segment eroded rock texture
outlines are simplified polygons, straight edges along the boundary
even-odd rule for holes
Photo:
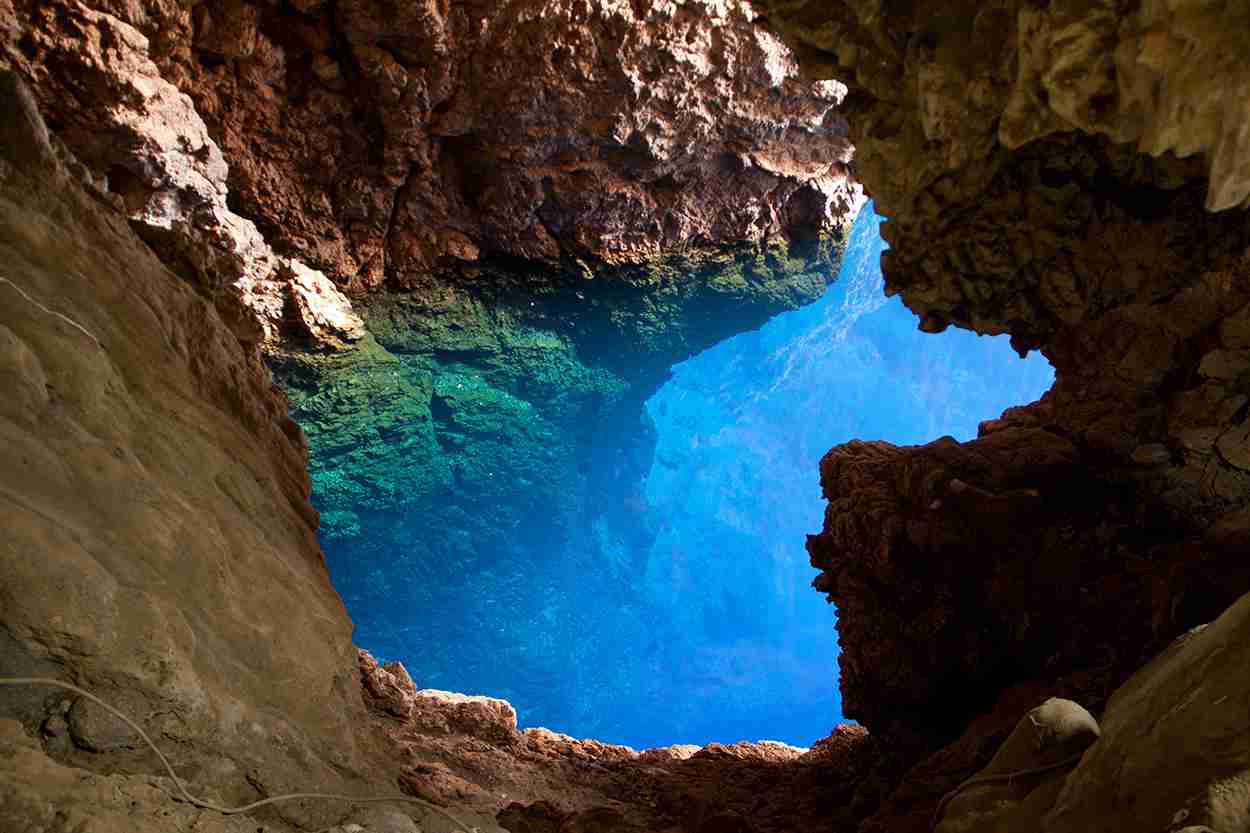
[[[674,746],[637,752],[629,748],[572,738],[543,729],[517,730],[516,714],[505,701],[417,689],[399,662],[381,666],[363,650],[360,656],[362,681],[371,712],[381,722],[403,768],[399,780],[413,795],[495,816],[501,826],[514,833],[690,831],[700,833],[739,833],[851,829],[868,808],[875,806],[885,788],[878,745],[859,727],[843,726],[805,751],[774,742]]]
[[[212,300],[243,342],[262,343],[310,438],[319,507],[342,589],[372,645],[393,655],[413,643],[412,630],[381,615],[382,600],[404,598],[430,618],[465,609],[472,625],[430,647],[431,667],[448,667],[452,649],[466,665],[504,669],[509,659],[557,674],[570,660],[553,647],[529,652],[514,638],[501,649],[482,637],[486,621],[529,619],[550,608],[571,628],[594,632],[580,601],[538,598],[564,541],[591,541],[585,563],[560,568],[585,572],[596,596],[612,594],[640,565],[615,550],[640,549],[649,534],[639,493],[654,438],[640,407],[676,360],[818,296],[835,273],[842,235],[861,199],[845,172],[849,154],[839,83],[803,83],[787,50],[738,3],[630,4],[525,0],[482,4],[150,2],[0,0],[0,56],[30,81],[54,129],[105,184],[161,258]],[[516,568],[484,582],[482,570],[504,560]]]
[[[0,527],[0,675],[67,678],[92,689],[127,712],[161,740],[174,765],[222,802],[245,801],[302,784],[323,789],[355,788],[377,769],[355,733],[366,715],[356,683],[350,621],[330,583],[314,534],[304,440],[253,346],[245,348],[212,305],[167,270],[102,196],[83,189],[90,176],[43,127],[30,95],[6,72],[0,82],[0,389]],[[110,791],[106,782],[83,783],[74,769],[157,773],[157,762],[129,731],[66,691],[35,687],[0,689],[4,714],[42,734],[62,765],[46,767],[7,719],[0,745],[19,762],[3,777],[0,828],[25,831],[55,822],[79,824],[92,815],[91,800],[67,796],[77,789]],[[328,824],[324,808],[292,807],[287,817],[303,824]],[[132,780],[145,816],[170,803]],[[126,801],[112,800],[105,815],[121,819],[116,830],[157,828],[125,825]]]
[[[9,0],[22,24],[8,30],[7,58],[36,81],[53,126],[67,128],[69,143],[98,150],[93,159],[129,185],[151,190],[150,152],[86,133],[110,121],[100,107],[135,105],[134,78],[156,74],[187,95],[230,165],[231,207],[257,224],[271,243],[349,288],[424,285],[432,272],[454,272],[499,255],[548,262],[635,262],[679,247],[761,242],[778,235],[812,237],[848,209],[846,126],[835,109],[841,85],[799,83],[788,51],[738,4],[649,5],[549,2],[494,2],[481,7],[429,2],[406,6],[368,0],[334,4],[229,2],[124,4]],[[212,162],[214,148],[191,167]],[[137,67],[131,53],[155,63]]]
[[[888,292],[899,293],[931,332],[952,324],[988,333],[1010,332],[1018,349],[1040,348],[1056,367],[1056,386],[1042,401],[984,425],[979,440],[962,445],[943,440],[916,449],[857,442],[832,450],[822,464],[822,482],[830,502],[823,532],[809,541],[818,584],[839,605],[845,712],[924,751],[953,736],[1011,686],[1043,679],[1096,709],[1137,664],[1185,628],[1211,618],[1249,587],[1247,421],[1250,321],[1250,221],[1243,207],[1248,166],[1241,87],[1250,79],[1242,4],[913,3],[828,5],[781,0],[763,3],[769,24],[788,37],[810,74],[836,76],[851,88],[845,106],[859,174],[889,222],[882,228],[892,247],[883,262]]]
[[[1250,595],[1241,598],[1215,621],[1186,633],[1131,677],[1108,701],[1099,727],[1088,713],[1069,701],[1053,699],[1027,713],[987,766],[946,800],[937,833],[988,833],[996,830],[1059,833],[1068,831],[1154,829],[1191,833],[1245,829],[1250,822],[1250,752],[1246,747],[1246,702],[1249,695],[1244,677],[1250,605]],[[869,829],[905,829],[898,824]]]
[[[349,804],[308,798],[233,816],[195,808],[173,796],[174,786],[140,738],[89,701],[59,689],[0,686],[0,829],[147,831],[414,833],[421,830],[768,831],[812,829],[875,804],[884,786],[877,773],[878,746],[862,731],[844,727],[808,751],[770,743],[636,751],[536,730],[517,732],[515,711],[505,701],[416,688],[399,665],[382,666],[351,648],[349,620],[328,580],[314,537],[302,436],[286,414],[284,397],[269,384],[255,343],[241,343],[213,304],[163,265],[135,234],[121,211],[42,124],[29,94],[5,74],[0,118],[0,291],[10,295],[0,309],[0,431],[0,508],[6,533],[0,553],[0,675],[73,679],[134,718],[164,751],[193,795],[230,806],[293,791],[420,796],[454,811],[462,826],[414,804]]]

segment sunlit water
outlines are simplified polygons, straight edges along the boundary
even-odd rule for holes
[[[1051,367],[1038,355],[1019,360],[1003,338],[982,338],[956,329],[937,336],[918,333],[915,316],[882,293],[880,219],[867,209],[857,219],[837,281],[817,304],[777,317],[759,330],[728,340],[677,367],[672,378],[646,405],[658,431],[658,446],[645,491],[625,509],[656,536],[653,545],[640,553],[637,541],[613,539],[612,525],[591,519],[589,536],[544,548],[541,562],[527,560],[524,549],[481,553],[488,575],[455,579],[480,583],[480,607],[431,620],[418,598],[438,598],[434,565],[412,565],[422,579],[410,589],[379,572],[376,589],[368,579],[371,557],[398,563],[412,555],[325,541],[329,565],[349,604],[365,604],[355,641],[385,659],[401,659],[419,685],[506,697],[518,710],[521,723],[638,747],[768,738],[807,746],[842,719],[836,686],[835,611],[809,586],[814,574],[804,550],[805,535],[820,530],[824,504],[819,491],[818,460],[833,445],[854,438],[920,443],[948,434],[962,440],[975,436],[978,421],[1037,398],[1053,382]],[[611,581],[586,578],[605,558],[617,560]],[[473,640],[472,663],[453,659],[464,640]],[[413,535],[440,534],[412,517]],[[557,663],[531,662],[532,657],[557,657]]]
[[[982,337],[955,328],[937,336],[918,332],[916,315],[882,292],[880,218],[868,206],[857,218],[837,281],[817,304],[775,318],[758,331],[732,338],[678,366],[672,379],[647,404],[661,437],[646,496],[664,522],[648,566],[647,589],[696,635],[683,668],[671,670],[675,697],[698,698],[706,719],[691,727],[690,740],[767,737],[804,745],[825,734],[841,714],[837,690],[834,610],[809,585],[815,574],[804,548],[805,534],[820,531],[824,508],[818,481],[818,460],[832,445],[858,438],[916,445],[947,434],[964,441],[976,436],[978,422],[1039,397],[1053,382],[1053,368],[1037,353],[1021,361],[1003,337]],[[710,606],[689,606],[688,599],[710,596]],[[756,704],[748,713],[737,707],[742,699]]]

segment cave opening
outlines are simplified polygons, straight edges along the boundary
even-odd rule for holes
[[[504,698],[517,709],[520,725],[637,747],[769,739],[806,747],[843,719],[838,698],[834,609],[814,590],[803,537],[820,529],[824,503],[818,484],[818,461],[831,446],[852,439],[882,439],[901,444],[975,437],[978,422],[1039,397],[1053,382],[1053,370],[1038,353],[1020,361],[1004,337],[982,337],[956,329],[937,336],[918,332],[914,314],[882,292],[880,222],[869,204],[850,229],[835,281],[822,276],[813,302],[711,345],[642,385],[624,386],[615,366],[646,376],[642,358],[613,356],[610,329],[582,338],[518,321],[513,312],[451,329],[481,340],[452,349],[420,349],[389,335],[387,321],[407,320],[393,309],[370,311],[370,329],[379,336],[336,381],[301,388],[296,372],[284,374],[296,414],[311,438],[315,504],[323,514],[322,539],[332,577],[357,627],[355,641],[381,661],[401,661],[419,687]],[[594,309],[591,298],[577,320],[616,320],[621,311]],[[601,348],[608,358],[596,365],[585,358]],[[342,418],[344,402],[363,419]]]

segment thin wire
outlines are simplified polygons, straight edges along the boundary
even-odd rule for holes
[[[975,785],[1006,780],[1009,784],[1014,778],[1044,773],[1068,766],[1079,761],[1086,754],[1082,751],[1053,763],[1033,768],[1004,773],[991,774],[976,776],[968,779],[943,796],[934,814],[932,821],[932,826],[935,830],[940,822],[942,814],[952,799],[965,789]]]
[[[314,798],[345,801],[356,803],[400,802],[417,804],[442,816],[465,830],[476,832],[477,828],[471,827],[447,811],[428,801],[412,796],[400,795],[373,797],[356,797],[338,794],[316,793],[293,793],[274,796],[237,807],[225,807],[196,797],[190,794],[176,775],[169,761],[144,730],[132,719],[94,694],[71,684],[50,678],[28,677],[0,677],[0,685],[16,686],[21,685],[46,685],[65,689],[87,698],[123,721],[140,735],[147,745],[154,751],[185,801],[195,806],[228,815],[244,813],[263,806],[289,800]]]
[[[47,314],[55,317],[67,323],[92,339],[97,345],[103,349],[103,344],[97,337],[80,324],[64,314],[50,308],[35,299],[17,284],[6,277],[0,275],[0,281],[12,287],[29,303]]]

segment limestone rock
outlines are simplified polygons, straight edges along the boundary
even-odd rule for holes
[[[1049,833],[1101,830],[1208,828],[1217,831],[1240,831],[1250,828],[1250,693],[1245,672],[1250,665],[1250,595],[1243,597],[1207,627],[1180,640],[1135,674],[1112,696],[1102,720],[1103,736],[1071,775],[1047,817],[1044,829]]]
[[[92,701],[79,697],[67,713],[68,729],[73,740],[78,747],[94,752],[106,752],[125,747],[133,748],[142,743],[142,739],[127,725]]]
[[[47,757],[16,721],[0,720],[0,829],[18,831],[87,828],[104,833],[165,833],[194,826],[208,833],[254,833],[258,826],[255,817],[208,815],[185,803],[174,801],[168,793],[143,776],[101,775],[55,762]],[[287,833],[295,829],[285,824],[272,825],[273,833]],[[167,789],[173,786],[164,778]]]
[[[517,730],[517,717],[515,709],[505,700],[477,695],[468,695],[431,689],[421,689],[416,692],[414,707],[422,713],[435,712],[440,716],[435,725],[449,733],[453,732],[489,740],[511,740]]]
[[[304,444],[253,345],[243,346],[208,301],[163,266],[111,204],[85,191],[63,161],[67,155],[40,131],[21,95],[0,97],[0,156],[0,377],[6,380],[0,446],[0,623],[6,636],[3,675],[38,666],[65,675],[132,712],[166,747],[176,766],[191,766],[199,789],[219,789],[222,800],[256,797],[240,770],[254,769],[264,783],[346,788],[374,766],[352,733],[364,713],[358,690],[335,683],[356,670],[348,620],[315,545]],[[130,772],[158,772],[157,760],[88,705],[71,708],[68,728],[81,744],[105,751],[74,758],[81,767],[116,767],[119,755],[132,755]],[[38,812],[28,822],[0,823],[5,830],[38,828]],[[306,821],[326,811],[310,808]],[[50,690],[33,692],[37,704]]]
[[[537,727],[517,732],[515,712],[502,701],[420,690],[400,681],[363,650],[360,655],[361,681],[367,704],[381,722],[390,756],[404,764],[400,782],[417,795],[462,811],[493,817],[507,830],[710,830],[731,818],[745,820],[743,829],[760,833],[814,829],[835,819],[846,827],[879,801],[883,787],[881,750],[861,727],[843,726],[807,751],[771,741],[643,751],[571,737]],[[407,718],[394,719],[395,685],[415,704]]]
[[[996,830],[1039,830],[1040,810],[1048,807],[1061,788],[1068,773],[1078,765],[1078,758],[1100,737],[1099,725],[1086,710],[1070,700],[1051,698],[1026,714],[986,767],[947,796],[936,833],[989,833]]]
[[[137,230],[169,266],[211,296],[241,341],[275,340],[283,333],[338,347],[361,338],[364,329],[349,302],[324,275],[291,258],[275,254],[253,221],[237,215],[227,203],[229,166],[190,98],[165,79],[152,59],[155,50],[150,39],[121,17],[71,1],[22,9],[26,17],[21,51],[10,41],[0,42],[10,60],[34,81],[46,107],[64,120],[61,135],[85,161],[107,177],[108,187],[123,203]],[[52,92],[56,83],[78,85],[89,78],[92,94],[77,96],[71,110]],[[287,304],[294,306],[294,315],[286,315]]]
[[[195,191],[176,187],[180,173],[205,173],[224,198],[224,156],[230,166],[231,209],[254,221],[270,243],[345,287],[376,287],[384,280],[415,287],[432,271],[449,272],[498,256],[552,261],[583,259],[594,265],[640,261],[677,248],[814,236],[847,213],[854,191],[847,177],[846,127],[837,112],[842,86],[802,82],[784,45],[757,27],[746,4],[711,2],[649,6],[540,0],[447,8],[423,2],[397,16],[391,4],[368,0],[279,8],[260,2],[102,4],[90,12],[70,1],[12,0],[24,23],[0,49],[38,85],[44,106],[74,128],[69,143],[104,170],[125,171],[147,213],[177,211]],[[192,110],[178,174],[151,151],[152,96]],[[118,158],[117,120],[137,130],[143,148]],[[104,88],[79,97],[74,76],[86,73]],[[221,237],[249,235],[217,217]]]
[[[980,438],[962,446],[944,439],[909,450],[856,442],[832,450],[821,465],[829,503],[823,530],[809,540],[819,588],[838,604],[846,712],[892,740],[917,765],[959,736],[996,695],[1036,679],[1084,681],[1069,694],[1093,708],[1173,636],[1220,611],[1250,588],[1246,559],[1247,525],[1245,312],[1250,303],[1250,217],[1244,209],[1247,157],[1241,89],[1250,77],[1243,4],[1065,3],[816,3],[805,0],[763,0],[760,14],[790,43],[809,78],[835,78],[851,90],[844,103],[858,176],[889,222],[882,226],[891,248],[882,261],[887,294],[899,294],[929,333],[954,325],[989,334],[1009,333],[1017,350],[1041,349],[1057,370],[1054,388],[1040,401],[983,424]]]

